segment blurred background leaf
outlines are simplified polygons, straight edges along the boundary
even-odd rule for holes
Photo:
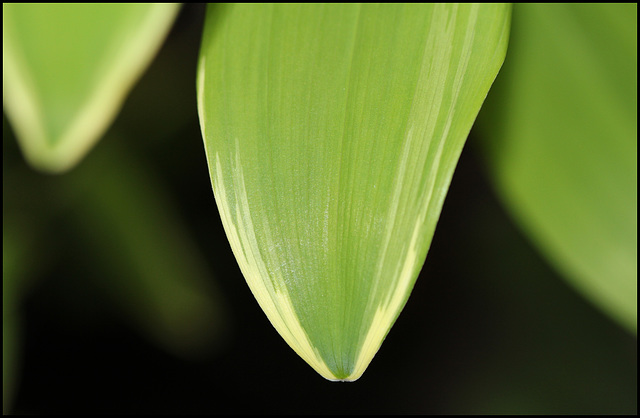
[[[219,317],[222,299],[218,299],[214,286],[204,267],[201,254],[185,231],[185,226],[173,207],[172,201],[166,196],[162,184],[151,176],[151,171],[126,148],[117,148],[123,142],[108,137],[99,153],[90,157],[62,181],[56,184],[55,193],[64,203],[69,212],[64,215],[73,220],[69,233],[76,235],[82,243],[82,250],[77,253],[78,258],[94,259],[92,263],[107,267],[96,271],[91,277],[119,309],[144,332],[175,353],[183,355],[201,355],[210,348],[210,342],[225,322]]]
[[[29,271],[31,266],[39,266],[33,262],[35,257],[32,227],[24,223],[25,219],[16,214],[13,214],[9,217],[13,222],[3,222],[3,413],[10,412],[15,388],[21,369],[19,365],[21,361],[22,343],[22,321],[19,302],[31,283],[36,272]]]
[[[89,157],[101,164],[124,152],[148,174],[144,176],[170,205],[179,225],[197,249],[203,268],[216,278],[215,285],[224,302],[224,330],[204,357],[178,357],[139,330],[139,322],[114,309],[114,300],[103,291],[105,283],[91,276],[110,275],[109,260],[132,265],[121,249],[112,249],[114,257],[105,256],[76,219],[80,209],[65,198],[75,186],[58,183],[66,177],[42,176],[26,166],[9,125],[3,120],[3,260],[19,260],[15,281],[23,284],[19,302],[19,362],[9,360],[16,370],[12,412],[19,414],[86,413],[327,414],[481,414],[637,414],[637,339],[576,294],[545,261],[505,213],[477,160],[482,137],[473,130],[458,163],[428,258],[403,313],[364,377],[352,385],[336,385],[321,379],[281,341],[253,299],[229,247],[213,200],[197,117],[195,86],[196,65],[205,7],[201,4],[185,4],[162,50],[131,93],[113,127]],[[6,359],[7,339],[3,343],[3,363]],[[8,261],[2,269],[14,270]]]
[[[16,132],[25,156],[34,167],[44,171],[59,172],[69,169],[81,159],[104,133],[117,114],[127,94],[156,54],[176,16],[179,5],[154,3],[140,4],[106,4],[10,3],[3,5],[3,100],[5,110]]]
[[[109,133],[103,144],[74,170],[60,177],[44,177],[15,161],[5,162],[3,192],[3,313],[5,338],[4,353],[5,405],[9,405],[12,387],[20,367],[20,329],[22,300],[30,294],[25,288],[35,269],[42,276],[63,276],[49,279],[63,281],[66,315],[78,316],[72,320],[88,323],[114,310],[129,327],[142,333],[171,353],[187,359],[195,359],[209,355],[224,329],[224,301],[219,295],[201,253],[166,193],[164,185],[122,144],[128,142]],[[37,282],[39,288],[49,284]]]
[[[124,120],[108,131],[103,146],[72,171],[58,177],[44,176],[32,170],[16,153],[16,140],[3,117],[3,404],[5,412],[10,410],[23,367],[23,306],[31,291],[54,286],[49,281],[62,284],[63,317],[71,323],[90,324],[116,312],[121,321],[173,355],[193,360],[206,356],[214,349],[225,329],[224,300],[220,298],[210,272],[172,197],[167,194],[166,180],[145,165],[146,158],[158,149],[164,136],[181,129],[188,121],[182,104],[166,107],[161,109],[169,115],[163,125],[164,132],[149,136],[140,154],[129,143],[142,140],[127,137],[118,130],[132,131]],[[145,114],[148,108],[158,110],[149,100],[134,113]],[[194,86],[192,81],[172,84],[172,88],[183,89]],[[194,78],[195,73],[182,73],[180,79]],[[194,102],[190,113],[193,120],[197,118]],[[203,184],[207,184],[205,168]],[[160,84],[170,84],[166,79]],[[135,101],[126,106],[136,106]]]
[[[549,261],[586,297],[630,330],[637,331],[637,4],[520,4],[515,6],[511,40],[505,65],[479,118],[479,126],[486,141],[487,166],[501,197],[514,217]]]

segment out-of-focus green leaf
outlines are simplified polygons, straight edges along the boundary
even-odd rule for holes
[[[143,162],[113,144],[106,144],[60,181],[59,195],[66,201],[77,226],[77,232],[89,250],[88,254],[94,254],[96,265],[106,266],[91,277],[129,320],[144,333],[176,354],[190,356],[204,354],[224,326],[222,300],[217,294],[215,283],[207,272],[201,253],[185,232],[186,227],[161,185],[144,167]]]
[[[3,243],[2,247],[3,257],[2,273],[3,327],[3,414],[12,413],[13,401],[21,382],[23,341],[22,334],[23,325],[22,310],[23,301],[33,287],[38,284],[40,275],[57,253],[56,249],[47,248],[45,252],[42,241],[43,228],[50,220],[46,214],[48,199],[40,195],[34,197],[33,177],[43,178],[21,164],[14,164],[13,155],[16,147],[12,133],[3,119],[2,185],[3,205],[3,221],[2,225]],[[39,209],[45,207],[42,212],[30,210],[29,202]]]
[[[129,90],[154,56],[175,18],[178,8],[178,4],[99,4],[11,3],[3,5],[3,97],[4,109],[15,131],[26,159],[36,168],[50,172],[61,172],[74,166],[93,146],[114,119]]]
[[[481,116],[479,125],[485,137],[488,165],[500,193],[517,220],[551,262],[589,299],[633,331],[637,330],[637,4],[522,4],[515,7],[511,43],[505,66]]]
[[[25,260],[20,260],[20,244],[13,235],[8,233],[8,226],[3,217],[3,342],[3,413],[9,413],[15,389],[19,366],[21,362],[20,350],[19,324],[18,302],[19,297],[16,289],[20,280],[18,271]]]
[[[2,277],[3,285],[2,290],[3,312],[3,413],[10,413],[15,392],[20,381],[22,357],[22,331],[21,306],[25,295],[32,285],[35,271],[40,267],[39,263],[43,257],[38,257],[34,242],[39,227],[39,223],[5,208],[3,215],[3,254]],[[3,197],[7,197],[3,190]],[[10,192],[8,196],[14,196]]]
[[[402,309],[423,264],[458,157],[478,111],[504,59],[508,35],[510,7],[506,5],[315,4],[311,5],[239,5],[209,8],[206,20],[198,74],[199,113],[214,193],[225,229],[236,257],[251,290],[272,323],[291,347],[326,379],[354,381],[364,372]]]

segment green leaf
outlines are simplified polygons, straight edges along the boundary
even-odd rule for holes
[[[633,332],[637,331],[637,4],[522,4],[515,7],[510,52],[503,71],[482,113],[480,126],[489,141],[485,144],[488,163],[498,190],[515,218],[551,263],[585,296]]]
[[[27,216],[22,212],[16,213],[15,208],[10,205],[3,205],[2,285],[3,330],[3,414],[10,414],[15,395],[20,384],[23,358],[23,333],[22,306],[23,302],[36,281],[37,274],[41,266],[45,264],[41,255],[38,241],[41,223]],[[5,178],[13,176],[3,168],[3,182],[5,186],[12,183]],[[3,199],[16,197],[16,193],[8,192],[3,187]],[[20,199],[11,199],[13,203]]]
[[[228,239],[251,290],[268,317],[287,343],[321,375],[330,380],[354,381],[362,375],[402,309],[423,264],[458,157],[478,111],[505,56],[511,7],[504,5],[290,4],[286,5],[238,5],[208,8],[198,72],[199,114],[215,197]]]
[[[128,92],[154,56],[175,18],[178,8],[178,4],[41,4],[11,3],[3,5],[3,101],[5,111],[15,131],[26,159],[36,168],[50,172],[59,172],[70,169],[91,149],[116,116]]]
[[[21,350],[21,322],[19,318],[21,295],[20,288],[23,270],[26,265],[24,243],[15,232],[14,225],[9,224],[6,220],[6,216],[3,216],[3,298],[3,343],[2,347],[3,355],[3,414],[9,414],[15,393],[22,361]]]
[[[72,230],[78,233],[87,256],[97,265],[104,266],[87,279],[93,280],[126,319],[145,334],[175,354],[190,357],[203,355],[210,348],[224,327],[224,313],[223,302],[207,269],[202,255],[189,235],[186,226],[162,184],[144,164],[143,160],[135,158],[129,149],[119,146],[122,139],[110,134],[108,143],[103,144],[72,172],[60,179],[55,190],[61,201],[67,203],[72,210],[68,216],[75,220]]]

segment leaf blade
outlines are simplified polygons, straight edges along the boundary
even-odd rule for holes
[[[116,116],[127,94],[155,54],[177,14],[178,4],[36,4],[15,3],[3,5],[3,105],[27,160],[36,168],[50,172],[60,172],[71,168],[91,149]]]
[[[563,5],[517,5],[514,14],[513,52],[507,59],[503,75],[478,122],[487,138],[483,146],[497,190],[514,218],[553,266],[582,294],[632,332],[637,332],[637,4],[567,4]]]
[[[276,329],[296,352],[324,377],[331,380],[355,380],[362,375],[403,307],[423,263],[454,168],[473,120],[504,57],[509,17],[509,6],[359,5],[254,5],[209,9],[198,70],[199,113],[214,193],[225,229],[241,269],[252,292]]]

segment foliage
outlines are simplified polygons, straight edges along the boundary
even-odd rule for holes
[[[433,382],[430,356],[435,346],[446,347],[447,335],[470,335],[457,319],[478,302],[467,298],[454,309],[438,303],[459,279],[471,296],[484,287],[486,328],[475,321],[486,345],[496,330],[510,330],[495,344],[494,359],[515,361],[521,343],[538,356],[510,370],[464,361],[470,350],[458,352],[456,361],[467,365],[440,413],[626,413],[635,410],[635,378],[634,356],[602,341],[629,341],[583,306],[567,292],[556,304],[551,299],[563,293],[545,268],[497,215],[501,210],[475,198],[476,184],[459,195],[453,194],[463,161],[439,216],[462,146],[502,58],[491,55],[502,36],[498,7],[410,6],[211,6],[204,26],[198,84],[200,117],[216,200],[231,244],[252,290],[276,327],[295,349],[301,331],[285,336],[298,320],[315,349],[296,349],[320,370],[333,353],[342,353],[325,377],[341,379],[361,374],[404,305],[418,273],[422,272],[403,318],[427,318],[425,339],[411,340],[430,350],[401,362],[413,344],[390,333],[401,342],[389,364],[381,357],[377,382],[405,376],[403,383],[380,389],[399,401],[415,382]],[[41,171],[69,173],[54,177],[40,175],[16,158],[13,134],[4,123],[3,160],[3,407],[6,412],[18,392],[23,360],[34,362],[21,347],[26,335],[22,314],[34,296],[48,308],[51,286],[63,286],[57,295],[80,316],[92,320],[106,295],[125,320],[174,354],[193,359],[211,353],[234,322],[218,287],[228,288],[238,275],[214,213],[197,124],[193,91],[197,46],[192,39],[176,48],[179,20],[160,54],[153,59],[176,15],[177,6],[45,5],[4,4],[3,9],[3,95],[5,112],[27,161]],[[630,331],[635,345],[637,266],[637,5],[571,5],[515,5],[507,58],[471,135],[469,151],[483,157],[489,178],[514,219],[549,262],[581,294]],[[451,129],[451,136],[435,147],[402,146],[406,131],[421,139]],[[231,370],[259,384],[258,374],[279,380],[246,357]],[[596,361],[611,393],[604,396],[578,365]],[[364,322],[373,323],[387,300],[395,300],[370,342]],[[321,207],[334,213],[328,235],[300,244],[300,236],[322,236]],[[401,279],[370,280],[376,271],[392,271],[412,259]],[[573,370],[551,386],[535,377],[543,370]],[[315,284],[310,273],[297,274],[303,264],[336,280]],[[250,357],[263,356],[250,335],[243,345]],[[354,355],[362,344],[369,345],[367,361],[357,366]],[[269,312],[271,300],[275,310],[290,309],[281,325]],[[294,276],[264,280],[279,265]],[[366,314],[331,315],[331,305]],[[432,31],[420,40],[420,22],[432,20]],[[545,344],[522,337],[532,328]],[[459,271],[454,281],[441,281],[448,269]],[[435,203],[422,211],[423,197],[433,194]],[[514,385],[491,384],[505,379],[515,372]],[[194,190],[204,191],[208,198],[192,202]],[[348,289],[363,298],[339,300]],[[451,247],[444,262],[437,264],[444,245]],[[468,218],[455,216],[455,207],[466,209]],[[421,268],[439,219],[429,258]],[[340,317],[355,331],[341,332]],[[426,47],[426,53],[421,62],[413,52]],[[289,368],[287,356],[273,367]],[[389,137],[370,148],[368,140]],[[257,287],[263,279],[269,298]],[[150,61],[149,73],[136,83]],[[294,390],[287,379],[279,387]],[[253,309],[247,304],[234,315]]]

